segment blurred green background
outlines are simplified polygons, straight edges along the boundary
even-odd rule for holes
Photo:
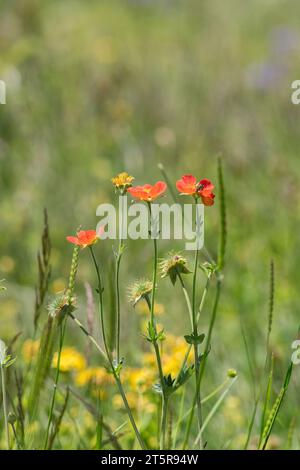
[[[5,278],[7,291],[0,301],[0,336],[8,339],[21,329],[27,337],[32,330],[33,288],[37,276],[36,253],[40,243],[44,206],[48,209],[53,250],[51,291],[55,292],[63,287],[69,268],[71,249],[64,238],[80,224],[89,229],[98,222],[95,214],[98,204],[116,199],[110,180],[117,173],[125,170],[134,175],[137,183],[152,183],[161,178],[157,163],[162,162],[174,183],[184,172],[210,178],[217,184],[217,155],[223,155],[228,217],[228,239],[224,285],[213,341],[206,392],[219,383],[230,366],[239,370],[239,384],[212,425],[213,447],[240,445],[252,409],[250,377],[240,326],[242,319],[255,369],[261,370],[263,366],[268,306],[269,259],[274,258],[276,277],[275,309],[272,347],[277,359],[275,388],[277,392],[291,354],[291,341],[296,339],[299,320],[300,253],[299,248],[300,173],[299,140],[300,107],[291,104],[291,82],[300,78],[300,4],[295,0],[254,0],[247,2],[236,0],[164,0],[75,1],[1,0],[0,5],[0,79],[7,83],[7,105],[0,105],[0,278]],[[151,275],[152,245],[144,242],[128,246],[123,265],[123,315],[127,318],[123,336],[138,334],[133,311],[126,300],[126,285],[137,277]],[[166,313],[163,321],[168,331],[179,335],[188,321],[179,289],[177,298],[165,280],[158,292],[158,300],[165,305]],[[295,368],[292,387],[276,430],[281,448],[285,445],[286,431],[299,404],[299,369]],[[216,255],[219,228],[218,191],[216,186],[216,205],[206,210],[206,246]],[[79,290],[86,279],[93,280],[87,254],[83,253],[79,276]],[[112,257],[111,243],[104,242],[96,248],[108,272]],[[203,317],[203,330],[207,325],[213,300],[213,287]],[[160,256],[173,246],[164,241],[160,246]],[[125,351],[132,358],[136,354]]]

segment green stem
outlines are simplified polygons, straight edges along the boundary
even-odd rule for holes
[[[204,373],[205,369],[208,352],[209,351],[211,338],[215,322],[221,291],[222,278],[220,275],[217,279],[217,288],[215,300],[211,319],[208,333],[205,345],[204,353],[202,361],[199,375],[198,379],[197,388],[201,389],[200,388]],[[187,445],[191,429],[192,419],[193,421],[194,408],[196,404],[197,396],[196,394],[195,396],[191,412],[187,426],[183,447],[184,450]],[[202,433],[200,433],[200,444],[202,437]],[[205,290],[207,291],[208,287],[208,282]],[[208,281],[209,283],[209,278]]]
[[[157,241],[158,240],[154,239],[154,255],[153,274],[153,281],[151,300],[151,309],[150,316],[151,326],[155,326],[154,314],[155,300],[156,283],[157,271]]]
[[[197,319],[196,320],[198,325],[203,308],[206,297],[208,291],[210,279],[210,275],[207,280],[205,288],[202,295],[197,315]],[[186,289],[185,286],[184,282],[180,273],[178,271],[178,277],[182,286],[189,313],[191,320],[191,325],[192,323],[192,311],[190,299]],[[186,366],[189,355],[193,345],[189,345],[180,369],[180,371],[175,381],[174,386],[176,385],[179,377],[185,367]]]
[[[166,450],[166,445],[165,441],[166,435],[167,415],[168,411],[168,399],[167,397],[163,395],[162,402],[162,412],[161,425],[160,444],[160,449],[162,450]]]
[[[217,312],[220,298],[222,282],[222,277],[218,277],[217,279],[217,283],[215,300],[211,319],[205,345],[203,361],[201,362],[200,379],[200,385],[203,378],[204,373],[206,365],[207,357],[210,346],[211,338],[215,322]]]
[[[97,342],[95,339],[87,330],[82,324],[73,314],[74,313],[69,312],[68,314],[72,319],[79,327],[83,332],[96,347],[105,360],[107,360],[106,354],[105,353],[101,347]]]
[[[99,267],[96,259],[94,254],[92,246],[89,246],[90,250],[93,261],[97,275],[98,285],[99,311],[101,327],[102,331],[103,342],[106,355],[120,394],[122,398],[124,405],[133,429],[141,447],[145,451],[146,447],[136,425],[134,418],[126,397],[122,384],[114,366],[108,346],[104,325],[104,320],[103,297],[103,287]]]
[[[117,364],[119,364],[120,360],[120,336],[121,324],[120,303],[120,291],[119,280],[120,268],[122,244],[122,240],[120,239],[117,257],[116,262],[116,277],[115,281],[116,285],[116,301],[117,315],[116,336],[116,350]]]
[[[202,399],[201,400],[201,404],[203,404],[210,400],[216,395],[228,384],[231,379],[228,378],[214,390],[208,395]],[[184,414],[180,420],[179,420],[177,425],[181,424],[187,417],[191,415],[192,412],[195,405],[194,405]]]
[[[199,368],[198,353],[198,346],[194,344],[195,379],[196,387],[195,394],[191,411],[187,425],[183,446],[183,449],[185,449],[188,442],[194,415],[194,409],[197,404],[198,425],[199,431],[200,432],[202,424],[202,419],[201,396],[200,390],[201,380],[201,373]],[[203,292],[198,311],[197,316],[195,307],[196,303],[196,292],[197,270],[198,264],[199,250],[197,250],[195,254],[195,260],[193,278],[193,286],[192,309],[193,331],[194,335],[198,335],[198,325],[208,290],[211,276],[208,276],[205,288]],[[189,354],[191,350],[192,346],[190,345],[184,360],[182,367],[182,369],[184,368]],[[200,445],[200,449],[202,449],[202,434],[201,432]],[[179,278],[183,287],[184,287],[183,281],[180,275]],[[186,302],[189,309],[190,309],[190,302]],[[203,359],[205,361],[205,355]]]
[[[57,364],[56,370],[55,381],[53,386],[53,390],[51,402],[50,409],[48,417],[48,421],[46,435],[44,445],[44,449],[46,450],[47,448],[49,436],[50,427],[52,422],[54,408],[56,396],[57,387],[59,380],[60,370],[61,354],[64,340],[67,320],[67,316],[63,321],[63,322],[60,326],[60,335],[59,346]]]
[[[201,433],[202,423],[202,413],[200,391],[200,386],[199,373],[200,375],[199,366],[199,361],[198,344],[194,344],[194,353],[195,375],[195,398],[197,407],[197,411],[198,427],[199,433]],[[193,329],[193,333],[196,338],[198,335],[197,315],[196,306],[196,295],[197,279],[197,275],[199,252],[198,247],[195,253],[194,267],[193,278],[192,303],[192,311]],[[199,442],[200,449],[202,449],[202,434],[200,434],[201,438]],[[196,202],[196,210],[197,208],[197,200]]]
[[[180,425],[183,419],[184,404],[185,398],[185,394],[186,388],[182,388],[182,393],[180,405],[179,409],[179,413],[177,422],[175,428],[173,439],[173,443],[172,448],[175,449],[176,449],[177,440],[177,436],[179,428]]]
[[[191,325],[192,329],[193,327],[193,311],[189,296],[183,280],[181,275],[179,271],[177,271],[179,280],[181,284],[183,292],[187,306],[189,314]]]
[[[6,390],[5,371],[3,366],[2,363],[0,367],[1,369],[1,377],[2,389],[3,405],[3,409],[5,425],[6,438],[7,448],[8,449],[10,448],[9,431],[8,421],[7,404]]]
[[[116,301],[117,316],[116,323],[116,349],[117,365],[120,361],[120,339],[121,323],[120,300],[120,284],[119,280],[120,272],[120,265],[122,256],[123,248],[123,205],[121,205],[120,218],[120,230],[119,241],[118,252],[116,258],[115,279]],[[120,197],[125,197],[124,195]]]
[[[165,447],[165,439],[167,418],[168,404],[168,399],[166,393],[164,381],[164,377],[159,349],[157,339],[153,339],[152,342],[154,347],[159,374],[161,388],[162,398],[162,414],[161,419],[160,442],[160,448],[162,451]],[[156,233],[153,239],[154,245],[153,268],[152,291],[151,298],[151,302],[150,307],[149,304],[149,300],[147,301],[148,305],[150,308],[150,322],[152,329],[154,329],[156,336],[155,313],[154,315],[155,303],[155,297],[156,287],[157,271],[158,257]],[[151,221],[152,223],[152,215],[151,204],[149,201],[148,206]],[[150,224],[150,234],[151,232],[151,222]]]

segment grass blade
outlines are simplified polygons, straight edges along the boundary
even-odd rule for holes
[[[270,369],[267,387],[266,393],[261,420],[261,425],[260,444],[261,442],[265,425],[265,421],[271,397],[273,379],[274,367],[274,357],[272,354],[271,360]]]
[[[227,395],[229,391],[238,378],[236,376],[231,382],[222,394],[213,407],[203,423],[202,427],[195,440],[194,445],[197,445],[205,429],[217,411]]]
[[[280,409],[284,398],[288,388],[291,376],[293,365],[291,362],[287,371],[285,378],[284,383],[270,412],[264,429],[261,442],[259,446],[259,450],[265,450],[267,444]]]

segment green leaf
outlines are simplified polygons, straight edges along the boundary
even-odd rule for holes
[[[193,374],[194,372],[194,365],[188,367],[186,367],[181,371],[177,379],[176,390],[181,386],[185,384]]]
[[[204,341],[205,335],[206,334],[194,335],[196,334],[193,334],[189,335],[185,335],[184,337],[187,343],[190,344],[195,345],[199,345]]]

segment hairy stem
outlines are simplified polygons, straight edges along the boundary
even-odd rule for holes
[[[161,388],[162,398],[162,414],[161,418],[160,441],[160,448],[162,451],[165,447],[166,424],[167,422],[168,400],[166,394],[163,371],[158,343],[156,337],[155,337],[152,341],[154,347],[159,375]],[[157,270],[158,258],[157,243],[156,234],[154,234],[153,242],[154,242],[153,268],[152,291],[150,309],[150,321],[151,327],[155,332],[155,336],[156,336],[155,313],[154,314],[155,304],[155,296],[156,288]],[[148,203],[149,212],[151,221],[150,226],[150,232],[151,234],[152,216],[151,203]]]
[[[198,427],[199,433],[201,433],[202,423],[202,413],[200,392],[199,367],[199,358],[198,345],[196,342],[194,345],[194,354],[195,376],[195,397],[197,409],[197,413]],[[195,253],[194,266],[193,278],[192,301],[192,312],[193,330],[193,334],[197,339],[198,333],[197,315],[196,304],[197,275],[199,254],[198,246]],[[201,438],[199,442],[200,449],[202,449],[202,434],[200,434]],[[197,223],[197,211],[196,213],[196,225]],[[196,210],[197,208],[197,200],[196,202]]]
[[[122,398],[124,405],[133,429],[140,445],[142,449],[147,449],[137,427],[131,410],[126,397],[121,381],[118,375],[114,366],[108,346],[104,324],[104,319],[103,296],[103,288],[100,271],[97,261],[94,254],[92,246],[89,246],[92,258],[96,271],[98,284],[97,288],[99,303],[99,313],[102,332],[103,342],[106,355],[120,394]]]
[[[120,288],[119,283],[120,265],[122,254],[121,255],[122,245],[122,240],[120,239],[119,247],[116,262],[115,286],[116,292],[116,306],[117,312],[116,339],[116,352],[117,362],[119,365],[120,359],[120,337],[121,323],[120,302]]]

